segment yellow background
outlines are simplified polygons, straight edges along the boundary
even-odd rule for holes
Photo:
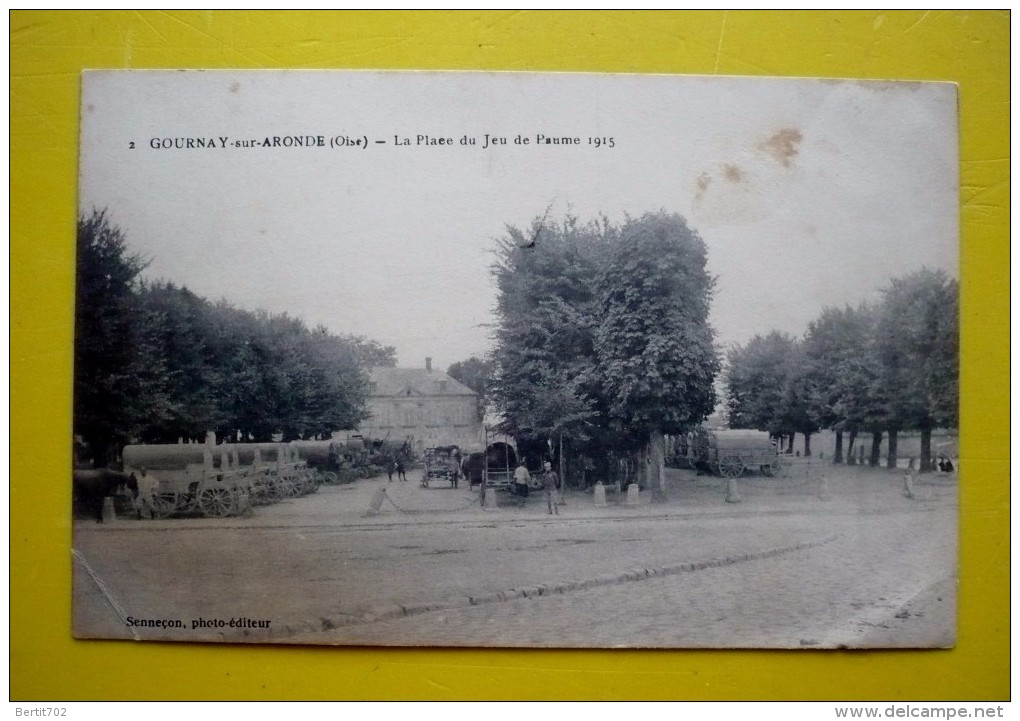
[[[412,12],[289,13],[16,11],[11,13],[11,271],[10,694],[14,700],[129,699],[387,699],[583,698],[588,699],[1003,699],[1009,697],[1009,157],[1009,12]],[[961,550],[959,646],[952,651],[828,652],[393,650],[77,642],[70,637],[70,451],[73,301],[79,77],[82,68],[178,68],[393,68],[724,74],[942,80],[959,82],[961,117],[962,299]]]

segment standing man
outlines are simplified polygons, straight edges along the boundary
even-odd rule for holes
[[[148,473],[145,467],[139,468],[139,474],[136,478],[138,487],[138,494],[135,500],[135,506],[139,519],[143,519],[147,516],[150,520],[154,519],[154,499],[159,490],[159,482],[156,477]]]
[[[552,469],[552,465],[550,461],[546,461],[544,465],[545,471],[543,478],[543,486],[544,494],[548,507],[548,513],[558,515],[558,500],[557,487],[559,484],[558,474]]]
[[[398,480],[403,481],[407,481],[403,460],[398,458],[396,462],[396,471],[398,476]]]
[[[517,468],[514,473],[514,479],[517,495],[527,498],[528,494],[528,485],[531,479],[530,474],[526,467],[524,458],[522,457]]]
[[[387,461],[387,466],[388,480],[392,483],[393,474],[396,469],[396,465],[392,457]]]

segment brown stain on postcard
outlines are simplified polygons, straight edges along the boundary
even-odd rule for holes
[[[799,152],[798,146],[803,137],[800,131],[794,128],[782,128],[757,147],[766,152],[787,168],[791,167],[794,159]]]

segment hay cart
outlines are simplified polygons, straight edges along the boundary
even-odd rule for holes
[[[736,478],[743,474],[745,470],[757,470],[766,476],[773,476],[779,473],[782,461],[776,444],[767,432],[736,430],[717,430],[715,431],[700,431],[692,435],[688,448],[689,458],[692,466],[704,468],[725,477]]]

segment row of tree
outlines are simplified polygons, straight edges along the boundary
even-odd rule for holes
[[[789,437],[791,450],[794,433],[805,434],[805,454],[810,455],[810,436],[821,428],[836,431],[835,463],[844,462],[843,434],[849,435],[846,453],[850,458],[858,434],[871,434],[870,465],[878,465],[882,434],[888,434],[888,465],[896,463],[897,438],[900,431],[920,431],[921,440],[920,471],[932,470],[931,432],[937,428],[954,428],[958,423],[958,283],[941,271],[926,269],[893,280],[883,291],[879,303],[824,309],[799,339],[774,331],[729,350],[725,375],[727,420],[732,428],[754,428]]]
[[[567,440],[575,452],[604,457],[607,452],[631,453],[647,448],[650,454],[649,484],[657,498],[663,495],[659,475],[665,434],[684,433],[703,421],[715,406],[714,380],[721,366],[707,319],[714,281],[706,271],[707,248],[698,234],[678,215],[658,211],[614,225],[605,218],[585,223],[571,216],[556,225],[537,218],[526,232],[512,226],[498,243],[492,273],[497,289],[495,348],[489,363],[476,359],[452,366],[450,373],[485,395],[485,400],[501,419],[501,431],[517,435],[535,435]]]
[[[395,349],[358,336],[337,336],[320,327],[309,330],[299,318],[238,309],[223,301],[213,303],[169,282],[144,282],[140,277],[147,261],[130,252],[123,232],[111,222],[105,211],[95,211],[78,219],[77,240],[76,330],[74,380],[74,432],[85,441],[96,465],[103,465],[127,442],[177,442],[179,438],[201,440],[210,429],[220,436],[265,442],[282,433],[283,439],[326,437],[335,430],[353,428],[367,416],[368,366],[395,365]]]

